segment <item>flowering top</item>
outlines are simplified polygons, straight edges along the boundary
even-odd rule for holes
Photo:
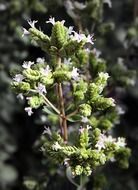
[[[16,74],[13,80],[13,87],[18,94],[18,98],[23,99],[25,96],[28,106],[24,109],[30,117],[33,113],[32,109],[36,109],[41,106],[46,114],[46,121],[52,117],[48,117],[49,113],[54,118],[50,128],[60,125],[62,135],[45,127],[43,134],[43,145],[41,150],[52,158],[52,156],[60,163],[67,163],[66,167],[70,167],[73,175],[90,175],[93,169],[106,163],[106,161],[117,160],[119,156],[122,158],[123,151],[125,151],[125,156],[130,154],[129,149],[125,148],[126,144],[124,138],[120,138],[116,139],[109,135],[106,135],[108,129],[112,127],[112,116],[108,117],[108,113],[113,110],[118,111],[113,108],[115,105],[114,100],[111,98],[104,97],[103,91],[106,86],[109,76],[102,64],[102,59],[98,58],[100,53],[96,49],[87,48],[88,43],[93,45],[93,35],[88,34],[88,35],[74,31],[72,25],[68,28],[64,25],[65,21],[55,21],[55,18],[51,17],[46,23],[52,23],[52,29],[51,36],[46,35],[35,27],[36,21],[28,21],[30,27],[28,31],[24,28],[23,36],[28,33],[31,38],[42,50],[48,54],[49,58],[48,62],[43,58],[37,58],[36,63],[29,61],[23,63],[21,73]],[[74,132],[76,123],[76,127],[82,125],[76,138],[76,143],[67,143],[67,134],[68,126],[66,126],[72,122]],[[85,5],[76,3],[75,1],[72,5],[79,9],[85,8]],[[50,96],[56,92],[57,98]]]

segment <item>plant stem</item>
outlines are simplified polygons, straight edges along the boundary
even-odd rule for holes
[[[71,113],[67,115],[66,116],[67,119],[70,117],[75,115],[78,111],[79,110],[76,110]]]
[[[59,115],[61,115],[60,112],[48,99],[43,95],[42,95],[46,103]],[[62,117],[63,116],[61,116],[61,117]]]
[[[65,142],[67,142],[68,138],[67,129],[67,122],[65,114],[64,101],[62,86],[62,84],[60,83],[58,83],[57,86],[58,95],[59,99],[60,115],[62,115],[62,118],[60,120],[60,126],[62,130],[62,135]],[[57,63],[60,68],[61,65],[61,59],[59,56],[57,59]]]

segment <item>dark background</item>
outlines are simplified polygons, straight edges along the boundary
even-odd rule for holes
[[[45,21],[49,19],[49,16],[54,16],[58,20],[66,20],[66,26],[75,25],[75,29],[78,29],[75,19],[70,16],[64,5],[64,1],[56,0],[51,1],[45,0],[1,0],[0,3],[0,190],[23,190],[27,188],[23,185],[23,181],[29,185],[30,189],[34,189],[38,190],[45,189],[75,189],[73,185],[69,182],[64,175],[63,168],[57,169],[54,165],[50,166],[39,151],[32,147],[37,144],[37,140],[40,136],[43,130],[44,122],[42,122],[42,116],[40,110],[36,111],[32,117],[28,117],[24,110],[25,103],[18,100],[10,88],[10,84],[12,79],[11,75],[12,71],[18,68],[22,64],[24,60],[34,60],[38,57],[47,57],[40,49],[31,45],[30,41],[26,37],[22,39],[22,26],[28,29],[27,19],[38,20],[39,22],[38,26],[48,34],[50,33],[51,29],[50,25],[46,25]],[[112,8],[110,9],[107,4],[103,8],[103,13],[101,18],[93,11],[97,8],[93,6],[93,8],[91,16],[80,11],[77,13],[82,20],[82,26],[91,32],[91,23],[94,24],[93,31],[96,39],[95,46],[102,52],[102,56],[107,62],[109,73],[113,74],[113,96],[116,96],[126,112],[121,118],[121,122],[115,126],[115,134],[126,137],[128,146],[132,149],[132,155],[130,159],[130,167],[125,170],[120,169],[114,164],[109,164],[100,171],[97,177],[91,176],[86,188],[98,190],[102,189],[109,190],[138,190],[138,182],[137,178],[138,174],[138,115],[137,111],[138,107],[138,84],[136,78],[136,84],[133,86],[122,84],[119,79],[118,73],[114,74],[113,69],[116,64],[119,57],[124,58],[124,63],[127,67],[126,78],[128,80],[129,71],[133,70],[137,71],[138,67],[138,5],[137,0],[112,0]],[[95,182],[99,188],[94,187]],[[97,0],[91,0],[92,4]]]

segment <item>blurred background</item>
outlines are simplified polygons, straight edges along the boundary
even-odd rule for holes
[[[76,189],[66,178],[62,168],[57,168],[53,165],[48,165],[47,160],[44,159],[41,152],[34,147],[43,131],[46,119],[39,109],[32,117],[28,117],[24,110],[25,102],[17,99],[16,95],[11,90],[10,85],[12,78],[12,72],[18,69],[25,60],[35,61],[37,57],[47,57],[39,48],[32,45],[27,37],[22,38],[22,27],[28,28],[27,19],[38,20],[39,26],[43,31],[49,34],[51,30],[51,26],[45,23],[51,16],[58,20],[66,20],[65,26],[73,26],[77,30],[87,31],[94,34],[95,38],[95,48],[101,51],[101,56],[106,62],[107,66],[107,70],[112,77],[111,83],[113,88],[111,94],[117,99],[119,104],[122,108],[122,114],[120,120],[116,125],[114,130],[117,135],[126,137],[128,145],[132,151],[129,168],[125,170],[119,168],[114,164],[109,164],[101,170],[95,175],[90,177],[86,185],[86,189],[91,190],[138,190],[138,132],[138,83],[137,77],[138,63],[138,0],[92,0],[82,1],[60,0],[0,0],[0,190],[20,190],[31,189],[33,190]]]

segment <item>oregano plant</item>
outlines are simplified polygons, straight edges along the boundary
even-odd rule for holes
[[[73,26],[67,27],[65,25],[65,21],[55,21],[55,19],[51,17],[46,23],[52,25],[51,37],[36,28],[37,21],[28,21],[30,28],[27,30],[23,28],[23,36],[27,35],[35,45],[39,46],[48,56],[48,60],[38,57],[36,61],[26,61],[22,64],[22,68],[13,78],[12,87],[18,95],[17,96],[22,99],[26,98],[28,106],[24,109],[30,117],[34,113],[35,109],[41,108],[46,115],[49,121],[47,126],[45,128],[41,138],[41,150],[45,156],[52,160],[55,163],[59,165],[64,165],[70,175],[70,179],[79,176],[88,176],[100,166],[104,165],[109,161],[114,162],[116,161],[121,167],[126,168],[128,167],[128,159],[130,155],[130,149],[126,147],[126,143],[124,137],[114,137],[111,130],[114,124],[118,120],[117,114],[122,111],[116,106],[116,102],[112,97],[108,97],[108,83],[109,75],[106,71],[105,62],[98,56],[100,56],[99,52],[94,48],[94,35],[74,31]],[[75,138],[71,137],[75,134]]]

